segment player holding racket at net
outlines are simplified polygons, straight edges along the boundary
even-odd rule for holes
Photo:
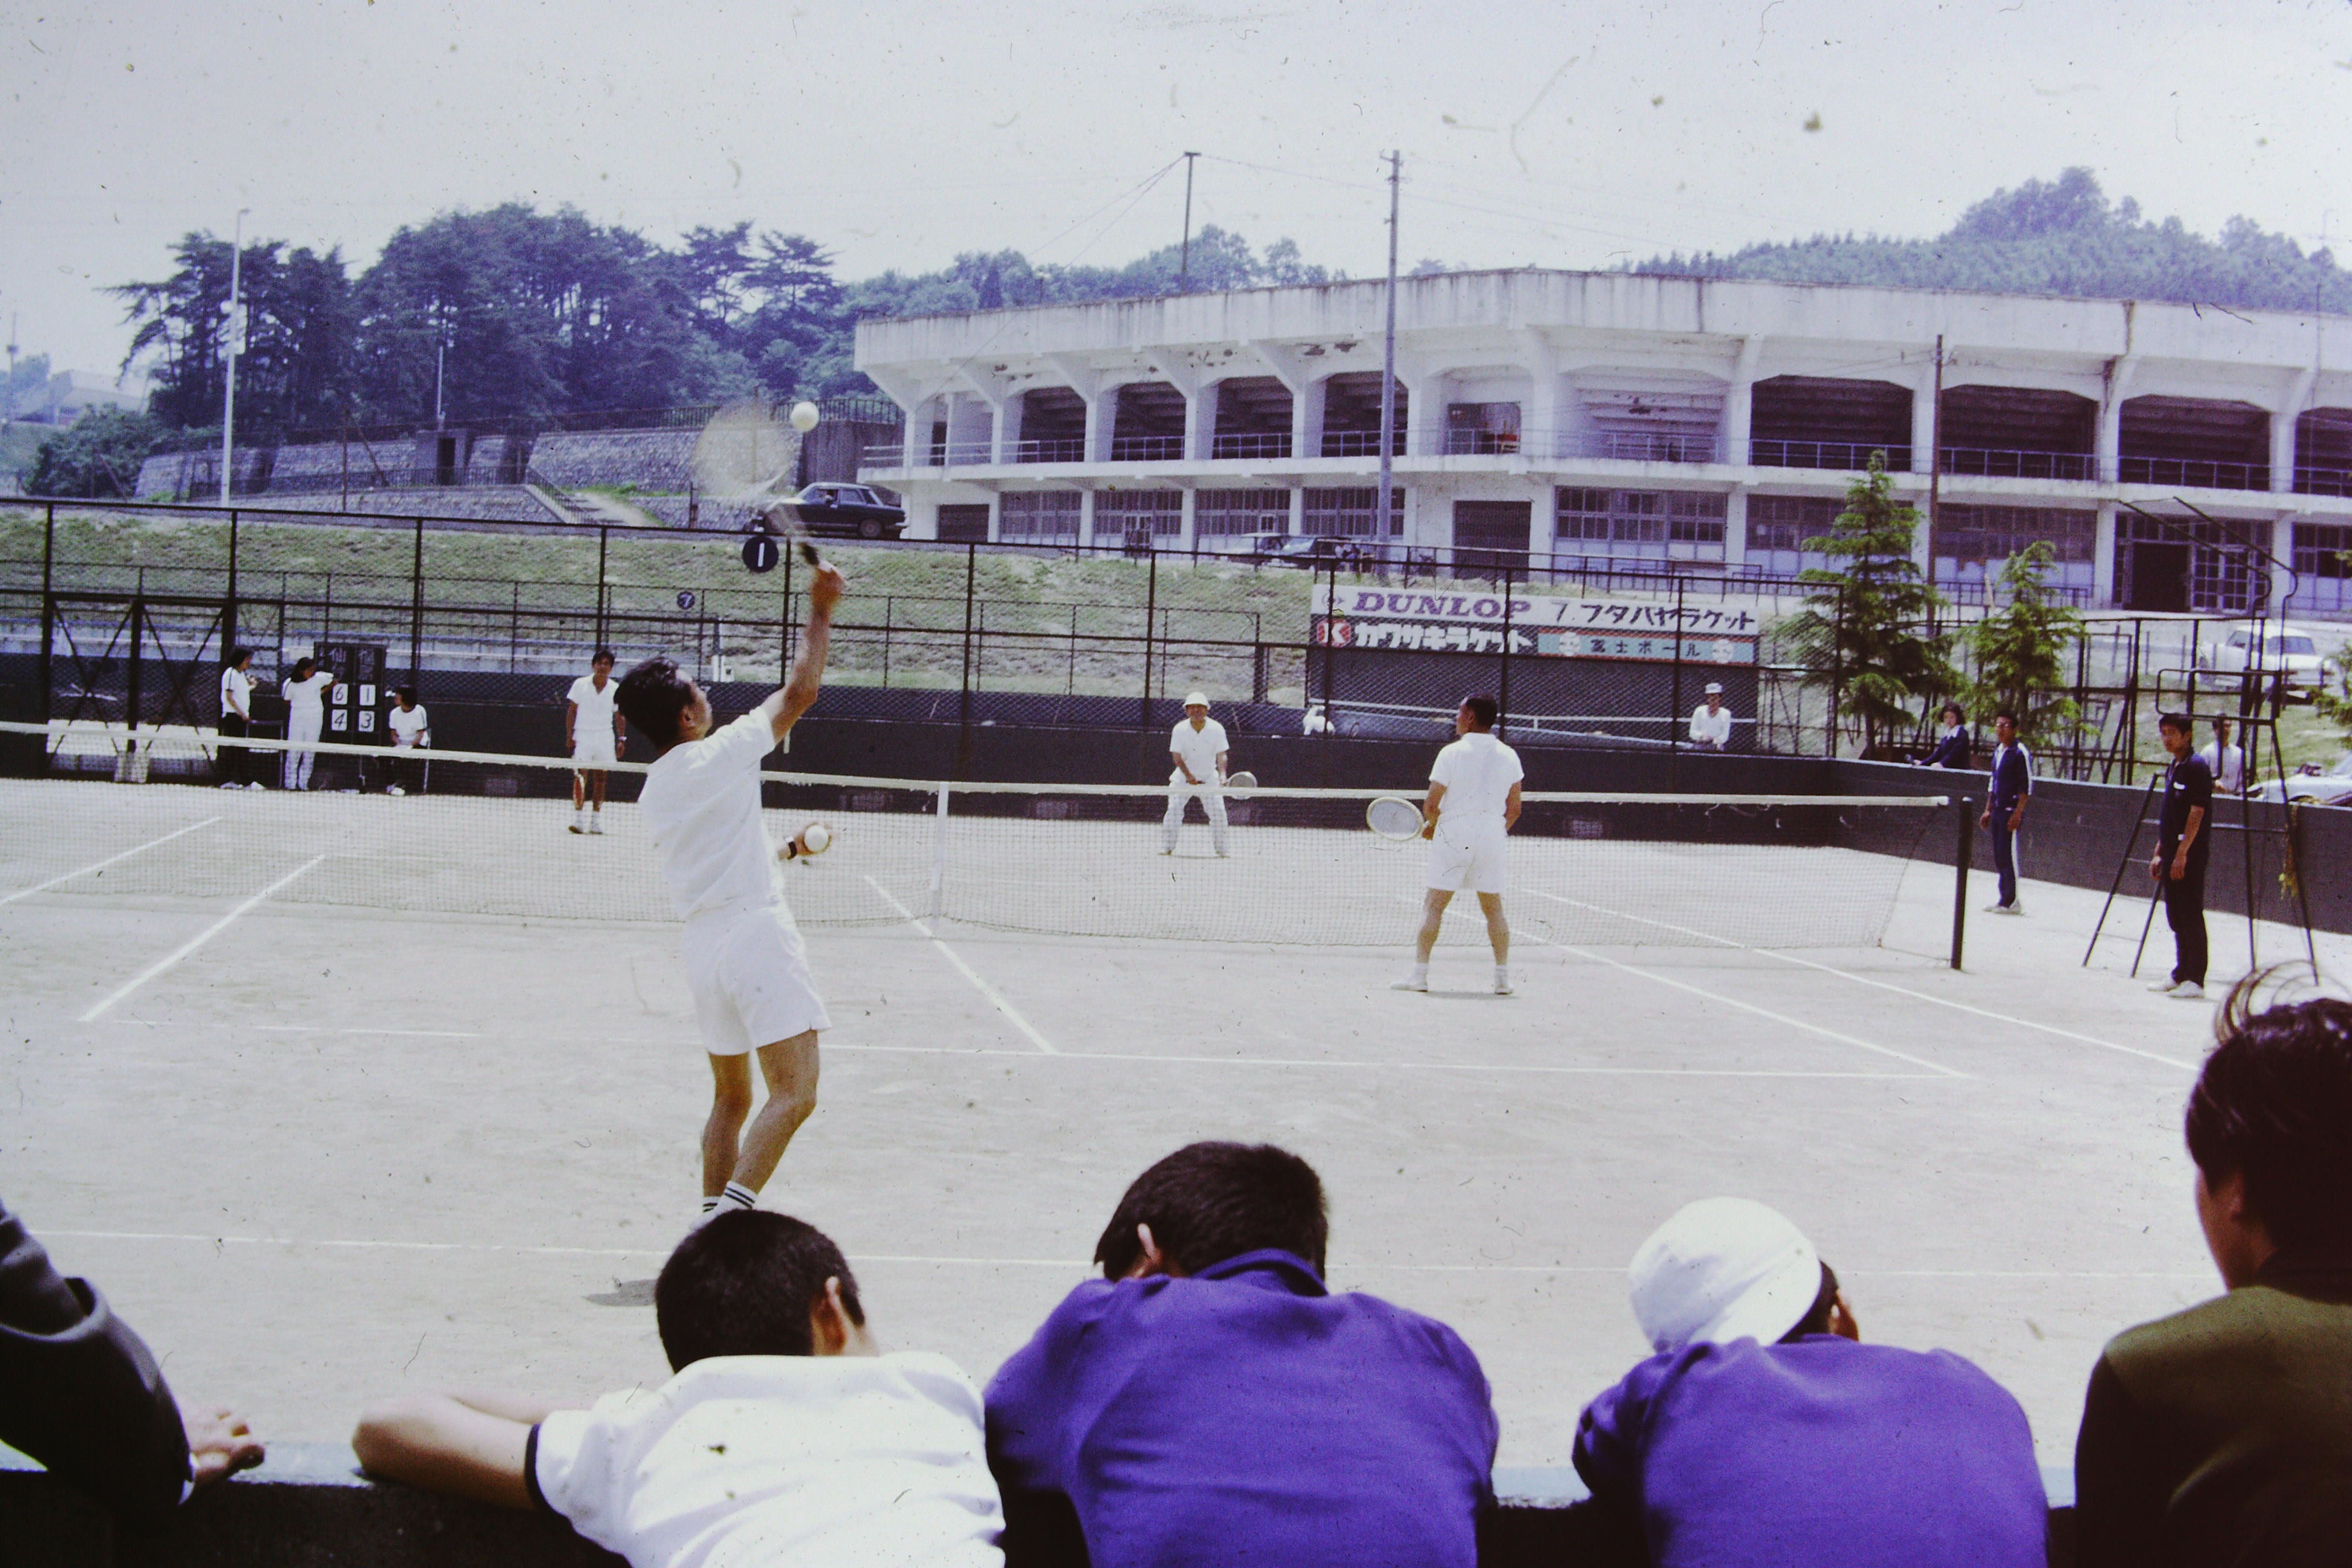
[[[1475,890],[1485,919],[1495,961],[1493,989],[1498,996],[1513,994],[1508,970],[1509,931],[1502,900],[1507,883],[1507,832],[1521,815],[1523,769],[1516,752],[1492,734],[1500,710],[1492,697],[1474,696],[1464,700],[1454,718],[1455,741],[1442,749],[1433,765],[1423,814],[1423,837],[1431,840],[1423,917],[1412,973],[1392,988],[1426,993],[1430,961],[1449,903],[1457,890]]]
[[[1229,752],[1226,733],[1222,724],[1209,718],[1209,701],[1204,692],[1194,689],[1184,700],[1185,718],[1171,730],[1170,751],[1174,768],[1170,776],[1168,805],[1162,826],[1163,855],[1173,855],[1189,800],[1200,798],[1210,823],[1214,853],[1222,858],[1229,854],[1228,824],[1224,795]]]
[[[778,859],[762,826],[759,765],[817,700],[827,657],[831,616],[845,585],[837,569],[820,563],[809,583],[810,609],[800,652],[785,683],[749,713],[716,730],[707,695],[667,658],[648,658],[618,684],[621,712],[661,747],[640,792],[639,809],[682,921],[684,958],[714,1082],[712,1108],[704,1131],[702,1215],[752,1206],[795,1132],[814,1110],[819,1075],[818,1034],[832,1026],[807,964],[805,947],[778,883]],[[753,1118],[750,1058],[755,1055],[767,1089],[767,1101]]]

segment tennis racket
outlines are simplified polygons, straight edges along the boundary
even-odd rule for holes
[[[1253,772],[1245,771],[1237,771],[1227,775],[1223,784],[1224,794],[1238,798],[1244,798],[1258,786],[1259,781]]]
[[[805,563],[814,567],[821,563],[791,500],[791,484],[802,446],[801,434],[778,418],[765,404],[754,401],[730,405],[716,413],[699,434],[688,460],[697,484],[718,504],[746,506],[761,526],[792,541]]]
[[[1370,801],[1366,809],[1366,824],[1372,831],[1385,839],[1402,842],[1422,837],[1424,823],[1421,809],[1410,800],[1396,796],[1382,796]]]

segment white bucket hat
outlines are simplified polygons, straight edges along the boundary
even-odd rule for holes
[[[1183,706],[1188,708],[1196,705],[1206,707],[1210,705],[1210,700],[1204,692],[1196,689],[1187,694],[1183,700]]]
[[[1638,1324],[1656,1352],[1678,1352],[1695,1342],[1725,1344],[1745,1337],[1773,1344],[1801,1321],[1818,1298],[1822,1282],[1820,1258],[1812,1244],[1784,1216],[1764,1204],[1721,1196],[1692,1203],[1676,1213],[1641,1244],[1629,1268],[1629,1297]]]

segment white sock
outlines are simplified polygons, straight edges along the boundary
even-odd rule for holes
[[[736,1182],[729,1181],[721,1194],[712,1201],[716,1212],[727,1212],[730,1209],[751,1210],[756,1206],[759,1194]]]
[[[1411,972],[1412,977],[1416,980],[1425,980],[1428,974],[1430,966],[1427,963],[1417,963],[1412,965]]]

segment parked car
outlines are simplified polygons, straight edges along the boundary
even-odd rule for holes
[[[2333,805],[2352,805],[2352,753],[2348,753],[2324,770],[2311,763],[2284,780],[2274,780],[2262,785],[2254,791],[2255,798],[2274,802],[2283,800]]]
[[[2248,623],[2210,629],[2210,636],[2200,638],[2195,663],[2200,679],[2233,688],[2251,673],[2258,684],[2266,687],[2274,674],[2283,674],[2286,692],[2291,698],[2306,699],[2326,686],[2336,671],[2314,634],[2282,623]]]
[[[1252,552],[1246,558],[1266,564],[1317,569],[1337,566],[1349,567],[1375,563],[1379,559],[1379,550],[1365,542],[1341,536],[1284,535],[1272,537],[1272,546]]]
[[[866,540],[899,539],[907,523],[904,508],[889,501],[869,487],[848,483],[816,483],[805,487],[791,500],[796,516],[809,533],[855,537]]]

